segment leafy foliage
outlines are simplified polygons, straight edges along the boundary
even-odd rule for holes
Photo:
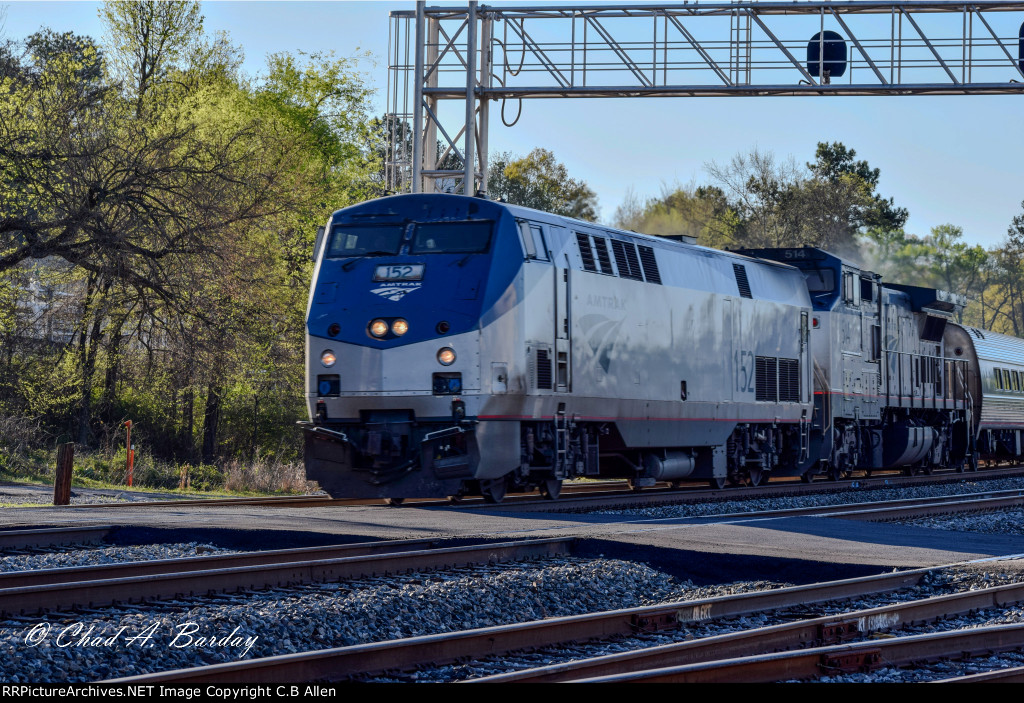
[[[313,233],[331,211],[372,195],[378,157],[367,147],[369,92],[353,61],[325,55],[270,55],[263,78],[241,74],[241,51],[225,35],[207,36],[198,2],[107,2],[99,12],[108,30],[103,49],[90,38],[44,30],[0,53],[0,235],[0,415],[40,422],[52,439],[74,439],[112,453],[123,439],[122,421],[133,419],[133,439],[166,461],[219,460],[224,454],[294,457],[298,450],[293,421],[304,413],[301,395],[304,317]]]
[[[501,153],[494,156],[489,165],[488,196],[512,203],[557,214],[595,222],[598,215],[596,195],[583,181],[571,178],[566,167],[555,159],[553,153],[537,147],[524,158],[516,158],[508,153]]]

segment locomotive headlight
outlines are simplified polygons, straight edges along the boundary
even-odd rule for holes
[[[408,330],[409,326],[406,320],[400,318],[393,321],[391,327],[391,331],[397,336],[401,336],[405,334]]]
[[[369,328],[371,335],[378,338],[382,338],[387,335],[389,328],[387,322],[381,319],[375,319],[370,323]]]
[[[439,363],[445,366],[450,366],[456,359],[456,353],[451,347],[442,347],[437,354],[437,359]]]
[[[332,367],[336,362],[336,356],[332,350],[325,350],[321,355],[321,362],[324,367]]]

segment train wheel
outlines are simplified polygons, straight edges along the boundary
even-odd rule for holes
[[[753,468],[748,470],[748,481],[750,486],[755,487],[760,486],[767,482],[768,476],[768,472],[765,472],[762,468],[758,467],[759,468]]]
[[[495,479],[488,479],[480,482],[481,492],[486,502],[493,503],[500,503],[504,500],[507,490],[507,483],[505,477]]]
[[[449,502],[452,504],[457,504],[462,502],[464,496],[461,494],[455,494],[447,497]]]
[[[800,478],[803,483],[810,484],[814,479],[813,474],[809,471],[801,474]]]
[[[552,479],[543,482],[540,486],[540,491],[544,498],[551,500],[555,500],[559,498],[562,487],[562,480]]]
[[[709,481],[710,486],[714,489],[719,490],[724,488],[726,484],[726,477],[712,477]]]
[[[395,507],[401,506],[404,502],[406,498],[387,498],[386,501],[387,505]]]

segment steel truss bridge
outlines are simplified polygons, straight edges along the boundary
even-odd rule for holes
[[[415,11],[390,13],[386,178],[391,192],[475,192],[487,182],[488,132],[491,108],[499,108],[502,122],[510,127],[520,116],[524,100],[543,98],[1017,94],[1024,93],[1024,2],[970,2],[907,0],[868,2],[686,2],[673,4],[481,5],[474,1],[460,7],[428,7],[420,1]]]

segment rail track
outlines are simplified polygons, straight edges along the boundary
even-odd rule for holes
[[[0,615],[8,617],[146,601],[175,599],[207,594],[261,589],[363,577],[414,570],[436,569],[528,559],[569,553],[574,543],[572,538],[490,543],[440,548],[429,540],[397,541],[232,554],[193,558],[75,567],[37,571],[0,573]]]
[[[17,618],[46,611],[58,613],[142,601],[171,601],[196,595],[278,587],[424,569],[436,569],[572,552],[573,539],[535,541],[438,548],[435,540],[425,539],[272,551],[0,574],[0,613]],[[930,569],[876,577],[869,587],[863,578],[818,592],[814,586],[777,590],[743,600],[717,599],[568,618],[296,654],[136,677],[131,681],[259,681],[363,678],[379,673],[563,643],[624,636],[640,631],[672,629],[691,622],[705,622],[736,615],[852,597],[861,589],[873,592],[902,588]],[[912,636],[881,650],[875,645],[843,642],[843,637],[883,631],[899,624],[1008,603],[1024,602],[1024,584],[1013,584],[958,598],[932,599],[908,606],[884,606],[865,612],[750,631],[744,635],[701,640],[622,657],[628,664],[620,671],[601,660],[595,669],[583,664],[530,673],[537,681],[584,680],[740,680],[761,681],[811,677],[826,672],[871,668],[880,662],[900,662],[912,656],[944,657],[957,638]],[[803,515],[865,520],[880,520],[963,511],[991,510],[1024,504],[1024,489],[957,496],[719,515],[700,519],[765,519]],[[33,544],[82,544],[100,541],[112,528],[103,526],[84,530],[20,530],[0,532],[0,548],[32,548]],[[962,652],[1002,651],[1024,641],[1024,630],[1010,627],[978,629],[978,638],[959,645]],[[805,655],[788,658],[775,650],[795,648]],[[725,654],[739,662],[737,670],[725,668]],[[702,647],[709,642],[717,653],[712,660]],[[580,501],[599,501],[608,496],[587,496]],[[520,672],[495,681],[517,680]],[[644,520],[627,520],[625,530]],[[840,644],[830,643],[837,632]]]
[[[96,544],[101,542],[114,530],[114,526],[88,526],[81,527],[45,528],[33,529],[0,531],[0,549],[6,552],[76,545]]]
[[[924,475],[904,476],[897,473],[859,476],[840,481],[817,481],[807,484],[795,479],[778,479],[759,487],[734,486],[722,489],[710,489],[702,484],[683,484],[679,486],[664,484],[638,491],[632,490],[625,481],[611,481],[568,483],[563,487],[562,497],[554,502],[535,494],[510,494],[501,504],[494,504],[475,497],[454,501],[447,499],[408,499],[402,506],[425,508],[450,508],[456,506],[462,510],[567,512],[586,511],[626,505],[654,505],[743,499],[747,498],[814,494],[842,490],[957,482],[968,478],[982,480],[1018,477],[1024,474],[1024,466],[995,468],[975,473],[946,472]],[[385,505],[384,499],[333,499],[324,495],[213,498],[102,503],[82,503],[64,507],[72,510],[135,509],[228,506],[303,508],[366,506]]]
[[[633,680],[767,681],[815,677],[837,670],[848,670],[927,657],[946,657],[968,652],[998,651],[1020,647],[1024,625],[984,628],[966,635],[961,631],[890,639],[851,644],[845,642],[936,618],[1024,601],[1024,582],[904,602],[820,617],[804,617],[777,625],[596,657],[476,679],[480,682],[628,681]],[[120,679],[123,684],[184,681],[195,683],[357,679],[487,657],[501,657],[519,651],[661,631],[728,618],[867,596],[881,596],[919,585],[935,569],[921,569],[834,582],[546,620],[220,664]],[[800,650],[787,654],[774,654],[779,650]],[[958,649],[957,636],[966,638]]]
[[[294,561],[321,560],[410,550],[416,548],[437,547],[442,541],[433,537],[416,540],[393,540],[318,547],[260,551],[236,554],[108,565],[100,567],[73,567],[27,573],[23,572],[0,573],[0,588],[58,583],[73,577],[85,580],[116,578],[118,574],[156,574],[200,568],[267,565]],[[881,521],[964,512],[981,512],[1024,506],[1024,489],[1006,489],[945,496],[761,510],[694,516],[625,519],[622,524],[631,525],[652,521],[664,524],[673,521],[716,521],[734,519],[752,520],[804,516],[831,517],[853,520]],[[0,551],[12,552],[55,547],[99,544],[115,530],[114,526],[43,528],[27,530],[0,530]],[[604,505],[603,499],[586,498],[592,504]]]

